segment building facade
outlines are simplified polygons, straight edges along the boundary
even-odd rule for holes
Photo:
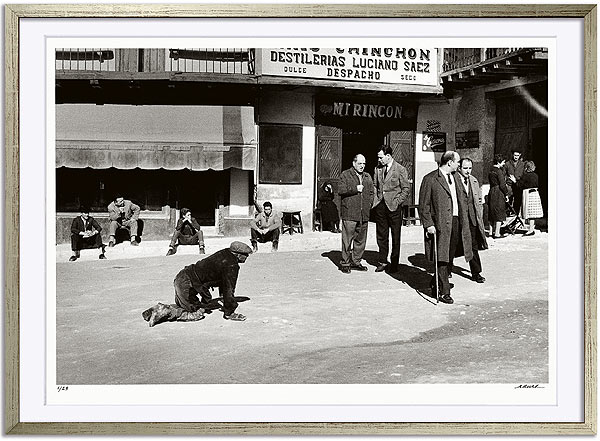
[[[547,159],[547,119],[532,102],[547,109],[547,64],[543,49],[470,50],[479,53],[479,60],[458,50],[430,47],[350,48],[110,49],[61,49],[56,51],[56,138],[57,242],[68,242],[68,226],[81,204],[88,204],[99,221],[105,222],[106,207],[118,191],[141,206],[145,239],[166,239],[182,207],[189,207],[209,235],[245,236],[248,232],[248,223],[254,212],[254,201],[270,200],[277,210],[300,211],[305,229],[311,229],[320,186],[329,181],[335,189],[340,172],[350,166],[355,153],[365,154],[369,173],[375,168],[378,146],[392,145],[395,159],[407,167],[412,184],[411,201],[416,201],[421,178],[434,167],[442,151],[454,149],[474,160],[474,173],[485,183],[493,153],[507,153],[518,145],[528,158]]]

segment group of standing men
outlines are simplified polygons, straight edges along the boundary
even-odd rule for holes
[[[467,158],[461,159],[457,152],[447,151],[442,156],[438,168],[425,176],[420,186],[419,205],[420,218],[425,231],[425,242],[426,256],[432,261],[435,253],[438,279],[433,278],[431,282],[432,294],[446,304],[454,303],[450,294],[451,286],[448,280],[451,276],[454,258],[463,255],[469,263],[472,279],[478,283],[484,282],[478,250],[487,248],[483,217],[482,195],[479,182],[471,173],[473,162]],[[379,252],[376,272],[386,271],[391,274],[398,272],[401,232],[403,218],[402,207],[409,196],[410,186],[407,170],[393,159],[391,146],[381,146],[378,152],[378,164],[374,171],[374,179],[365,170],[366,158],[361,154],[355,155],[352,166],[341,173],[338,193],[341,199],[342,239],[342,257],[340,268],[343,273],[369,270],[361,262],[365,250],[370,212],[373,208],[376,225],[376,235]],[[388,261],[390,234],[391,233],[391,253]],[[434,242],[437,249],[433,252]]]
[[[407,170],[392,158],[393,149],[389,146],[381,146],[378,152],[378,165],[374,172],[374,178],[364,171],[366,162],[365,158],[361,153],[355,156],[352,167],[341,173],[338,193],[341,199],[342,237],[342,252],[341,271],[348,274],[352,270],[367,271],[367,267],[361,264],[365,248],[370,212],[373,208],[376,221],[376,235],[379,251],[377,272],[387,271],[389,273],[397,273],[400,253],[401,228],[403,219],[402,206],[410,194],[410,185]],[[389,262],[388,257],[390,246],[390,231],[391,233],[392,247]]]

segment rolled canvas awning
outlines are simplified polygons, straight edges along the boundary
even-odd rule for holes
[[[56,106],[56,167],[82,168],[157,169],[223,170],[232,167],[247,170],[255,170],[257,139],[253,108],[248,106],[141,106],[119,105],[62,104]]]

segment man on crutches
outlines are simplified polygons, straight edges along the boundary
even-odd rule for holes
[[[450,294],[451,289],[449,281],[449,263],[455,255],[460,241],[467,261],[473,259],[468,218],[467,204],[463,192],[457,191],[454,173],[458,169],[460,157],[456,152],[448,151],[441,156],[439,168],[426,175],[421,184],[419,196],[419,214],[424,230],[425,253],[427,258],[435,261],[435,275],[431,280],[432,295],[444,303],[450,304],[455,303]]]

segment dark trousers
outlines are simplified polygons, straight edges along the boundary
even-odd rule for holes
[[[472,248],[473,258],[469,262],[471,274],[474,277],[478,276],[482,271],[482,267],[478,250],[478,244],[477,235],[480,234],[478,227],[470,222],[470,229]],[[452,273],[453,269],[453,265],[454,253],[450,257],[449,273]]]
[[[204,240],[202,231],[198,231],[193,235],[185,235],[180,232],[176,230],[173,235],[171,240],[170,247],[176,250],[178,245],[199,245],[199,248],[204,248]]]
[[[98,233],[93,236],[88,238],[84,238],[78,234],[71,234],[71,249],[79,254],[79,250],[86,249],[102,248],[103,246],[101,235]]]
[[[361,262],[365,250],[368,227],[368,221],[360,221],[342,220],[342,255],[341,266],[358,266]]]
[[[205,287],[201,292],[197,292],[193,287],[186,269],[182,269],[177,275],[174,281],[175,295],[175,304],[179,307],[188,312],[194,312],[206,305],[212,298],[209,288]],[[223,310],[225,314],[229,315],[234,312],[238,305],[238,304],[234,299],[232,294],[226,294],[220,290],[220,294],[223,295]],[[197,299],[200,294],[201,300]]]
[[[258,231],[251,228],[251,243],[256,245],[256,242],[265,243],[271,241],[274,245],[278,244],[280,233],[279,227],[276,229],[272,230],[263,235]]]
[[[376,238],[379,251],[378,263],[388,263],[387,259],[389,251],[389,233],[391,229],[392,249],[390,259],[390,265],[392,269],[396,269],[398,265],[400,254],[400,247],[402,220],[403,220],[402,205],[396,211],[390,211],[383,199],[375,208],[376,232]]]
[[[449,258],[449,262],[442,262],[438,260],[437,264],[438,274],[438,288],[441,295],[450,295],[451,289],[449,281],[449,275],[452,269],[452,261],[455,254],[461,232],[460,227],[459,216],[454,216],[452,220],[452,230],[450,238]],[[434,281],[432,278],[432,288],[434,288]]]

